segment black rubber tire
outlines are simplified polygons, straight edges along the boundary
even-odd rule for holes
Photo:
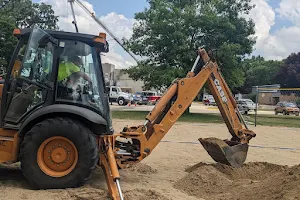
[[[121,106],[125,106],[126,104],[126,102],[124,98],[122,97],[121,97],[117,99],[118,105]]]
[[[91,177],[92,172],[98,163],[99,157],[99,153],[95,136],[93,134],[90,130],[79,122],[68,118],[49,118],[33,126],[31,130],[26,134],[20,148],[20,158],[22,171],[25,177],[34,189],[46,189],[71,188],[80,186]],[[47,139],[54,136],[61,136],[66,138],[73,142],[73,143],[77,149],[78,155],[78,161],[74,169],[68,175],[58,178],[49,176],[42,171],[37,162],[37,153],[40,145]]]
[[[295,116],[299,116],[299,113],[296,113]]]

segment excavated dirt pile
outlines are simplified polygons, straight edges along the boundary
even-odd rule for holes
[[[278,199],[283,200],[300,200],[300,165],[290,167],[271,164],[269,163],[259,162],[257,163],[250,163],[246,164],[241,168],[234,168],[226,165],[218,164],[211,165],[200,163],[187,169],[188,175],[176,182],[174,187],[192,196],[212,200],[255,200],[259,199],[270,200]]]
[[[169,200],[169,198],[168,198],[163,195],[159,193],[154,190],[144,189],[136,189],[134,190],[126,191],[124,192],[124,196],[125,200],[149,200],[147,199],[156,200]]]

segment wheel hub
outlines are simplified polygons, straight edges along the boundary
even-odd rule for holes
[[[67,152],[62,148],[57,148],[53,150],[51,154],[51,159],[56,163],[62,163],[66,161],[67,157]]]
[[[75,167],[78,160],[78,153],[76,148],[74,144],[68,139],[63,137],[57,136],[49,138],[40,145],[38,152],[38,157],[37,161],[39,166],[44,173],[50,176],[57,177],[61,177],[66,175],[70,173]]]

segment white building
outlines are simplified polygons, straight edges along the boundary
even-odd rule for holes
[[[103,63],[102,66],[105,79],[106,86],[107,85],[119,86],[124,92],[134,93],[143,91],[144,82],[140,80],[139,81],[135,81],[129,77],[130,76],[120,69],[115,69],[115,66],[112,64],[107,63]]]

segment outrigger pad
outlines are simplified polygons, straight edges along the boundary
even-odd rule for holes
[[[208,138],[202,139],[204,138],[199,138],[200,143],[201,143],[204,148],[213,159],[215,161],[224,164],[232,166],[238,168],[242,166],[246,159],[249,145],[247,144],[240,144],[240,143],[233,145],[234,144],[229,145],[224,141],[220,139],[216,138]]]

